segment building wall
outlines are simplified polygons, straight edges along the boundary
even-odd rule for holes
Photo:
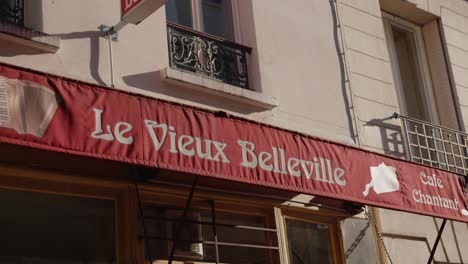
[[[351,90],[355,104],[361,148],[390,155],[405,157],[399,120],[389,118],[394,112],[399,112],[396,89],[394,83],[382,20],[382,9],[386,7],[389,12],[421,25],[426,25],[435,19],[440,19],[442,34],[442,42],[447,50],[447,68],[444,61],[434,61],[431,71],[438,65],[439,71],[431,72],[435,77],[433,82],[439,106],[440,123],[459,129],[465,129],[468,116],[465,102],[467,97],[466,88],[468,55],[465,47],[468,45],[467,25],[468,3],[461,1],[409,1],[405,3],[398,1],[377,1],[339,0],[339,10],[342,21]],[[381,226],[385,243],[393,263],[426,263],[433,245],[441,225],[440,219],[412,214],[380,209]],[[468,236],[466,224],[448,221],[434,260],[443,263],[468,263],[468,253],[464,250]],[[451,92],[450,88],[454,83],[456,87],[452,94],[454,100],[460,103],[454,109],[442,98]],[[445,89],[445,93],[437,94],[438,90]],[[458,125],[455,118],[458,114],[460,118]],[[439,76],[447,74],[446,80]],[[435,56],[432,52],[428,57]],[[426,39],[427,43],[432,39]]]
[[[459,115],[461,128],[465,128],[468,118],[468,25],[468,3],[461,0],[412,0],[393,5],[383,0],[341,0],[335,1],[313,0],[295,0],[293,5],[290,1],[272,0],[238,0],[240,37],[239,43],[253,48],[249,61],[249,73],[252,87],[258,94],[277,101],[277,106],[269,110],[251,103],[240,102],[236,96],[215,93],[193,87],[198,80],[187,75],[186,79],[176,83],[165,80],[163,74],[169,66],[165,10],[161,8],[138,26],[128,25],[119,32],[119,41],[112,43],[114,86],[118,89],[205,108],[221,110],[253,120],[360,147],[371,151],[404,157],[403,143],[399,121],[389,117],[395,112],[399,112],[398,103],[382,20],[382,6],[419,24],[441,18],[443,42],[448,56],[448,79],[441,80],[441,85],[455,85],[453,96],[458,104],[451,116]],[[0,61],[7,63],[110,87],[111,82],[109,41],[101,36],[99,29],[100,24],[113,25],[120,20],[119,0],[96,1],[92,0],[70,1],[38,0],[26,5],[26,26],[61,38],[60,47],[57,53],[48,54],[0,40]],[[382,229],[387,247],[394,263],[420,263],[426,261],[441,222],[432,218],[380,209]],[[468,263],[468,252],[462,248],[468,244],[467,224],[449,222],[435,260],[445,263]],[[364,221],[356,223],[342,223],[346,233],[345,252],[359,238],[358,228],[364,230],[364,248],[372,248],[373,237],[368,235],[372,231]],[[359,256],[350,258],[350,263],[360,263],[369,252],[360,247],[357,251]]]
[[[302,0],[293,6],[283,1],[248,0],[239,2],[240,42],[254,49],[249,59],[249,72],[253,89],[266,96],[276,98],[279,106],[270,111],[248,104],[242,104],[222,96],[215,96],[202,92],[196,92],[182,85],[174,85],[163,80],[161,73],[169,66],[168,55],[165,10],[161,8],[138,26],[128,25],[119,32],[119,41],[112,44],[114,84],[115,88],[207,108],[220,109],[255,120],[351,144],[355,143],[350,126],[352,121],[347,109],[349,105],[335,42],[337,33],[332,16],[330,2],[317,0],[311,1]],[[87,0],[77,2],[42,0],[42,8],[29,8],[26,13],[26,24],[32,28],[61,38],[60,49],[56,54],[32,54],[27,50],[20,50],[15,46],[2,43],[3,55],[0,60],[5,62],[105,86],[110,86],[110,58],[108,41],[101,37],[99,30],[100,24],[112,25],[118,22],[120,13],[118,0],[97,1]],[[297,14],[292,16],[284,14]],[[270,12],[264,12],[267,8]]]

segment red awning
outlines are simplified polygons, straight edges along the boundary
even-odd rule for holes
[[[468,196],[464,188],[463,177],[449,172],[327,141],[229,116],[164,101],[152,99],[91,85],[7,66],[0,66],[0,142],[142,165],[207,176],[344,200],[364,204],[468,222]]]

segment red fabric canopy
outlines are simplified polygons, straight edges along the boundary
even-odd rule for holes
[[[464,188],[463,177],[449,172],[331,142],[221,114],[139,96],[8,66],[0,66],[0,142],[130,163],[202,175],[360,203],[375,206],[468,222],[468,196]]]

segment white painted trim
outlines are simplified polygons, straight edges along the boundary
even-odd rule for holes
[[[401,79],[396,77],[399,76],[399,72],[400,72],[398,64],[397,64],[393,62],[397,61],[395,48],[392,42],[393,42],[393,35],[391,30],[391,26],[388,20],[384,19],[383,21],[387,47],[390,59],[390,62],[393,74],[394,85],[396,89],[398,99],[397,101],[398,109],[404,113],[402,114],[407,114],[407,109],[403,95],[401,80]]]
[[[230,1],[232,10],[233,26],[235,41],[237,43],[242,43],[241,29],[240,22],[240,13],[239,9],[238,0],[232,0]]]
[[[280,207],[274,207],[275,225],[276,223],[277,233],[277,238],[279,246],[279,249],[280,263],[285,264],[290,264],[289,257],[288,242],[287,244],[286,230],[284,218]]]
[[[161,72],[161,76],[164,81],[202,93],[226,98],[240,103],[244,103],[249,105],[263,109],[273,109],[279,105],[278,100],[274,97],[270,96],[254,91],[242,88],[224,83],[218,80],[207,77],[194,73],[172,68],[167,68]]]
[[[199,0],[193,0],[191,1],[192,13],[192,18],[193,28],[196,30],[201,32],[203,28],[203,23],[201,7],[201,1]]]
[[[203,32],[204,24],[202,13],[202,0],[191,0],[192,21],[193,25],[193,29],[198,31]],[[241,43],[241,36],[240,17],[239,8],[237,0],[229,1],[232,14],[234,35],[234,42]]]
[[[41,52],[48,53],[55,53],[59,50],[60,46],[60,37],[48,35],[41,32],[36,31],[12,24],[4,22],[0,22],[0,39],[8,41],[16,44],[22,46],[34,49]]]

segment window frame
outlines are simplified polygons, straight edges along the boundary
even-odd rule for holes
[[[84,198],[108,200],[114,203],[115,254],[116,264],[123,263],[128,263],[133,259],[132,250],[131,233],[128,232],[127,224],[130,216],[129,212],[128,203],[127,185],[119,183],[108,182],[81,177],[39,170],[20,169],[4,165],[0,165],[0,188],[7,190],[30,192],[45,194]]]
[[[193,30],[204,33],[203,28],[203,23],[202,4],[202,0],[187,0],[191,2],[191,10],[192,16]],[[239,8],[237,0],[229,0],[232,16],[233,31],[233,35],[234,39],[232,41],[236,43],[241,43],[240,25],[239,12]]]
[[[286,222],[287,219],[309,223],[318,224],[325,224],[329,226],[329,236],[330,234],[329,247],[331,252],[333,263],[342,264],[346,263],[345,260],[343,243],[341,229],[338,217],[321,214],[311,214],[309,210],[304,210],[288,208],[275,208],[275,213],[277,221],[277,227],[279,232],[278,237],[280,245],[283,245],[283,250],[281,258],[282,264],[290,264],[289,245],[287,233]]]
[[[207,201],[212,200],[216,201],[216,211],[244,215],[258,216],[264,218],[265,228],[274,229],[278,230],[279,226],[275,224],[274,207],[267,202],[254,202],[246,198],[235,196],[235,197],[225,194],[217,192],[216,193],[198,190],[194,194],[190,208],[195,209],[199,209],[208,211],[212,209],[207,205]],[[164,206],[184,209],[188,194],[185,190],[171,187],[165,188],[160,186],[140,184],[139,187],[139,193],[142,205],[153,205],[159,207]],[[142,239],[138,252],[140,263],[149,263],[145,256],[145,252],[146,248],[144,239]],[[276,234],[276,243],[278,247],[277,251],[279,263],[282,263],[281,248],[277,231]],[[275,238],[270,235],[265,231],[267,246],[275,242]],[[139,235],[144,233],[142,222],[140,222]],[[165,260],[155,260],[155,263],[166,263]],[[266,249],[268,252],[269,259],[272,258],[270,250]],[[176,261],[174,263],[180,263]]]
[[[1,18],[0,17],[0,21],[13,24],[20,27],[24,27],[25,23],[25,17],[24,13],[25,9],[25,1],[23,0],[5,0],[3,4],[0,4],[0,8],[3,7],[10,7],[7,9],[11,9],[8,11],[13,11],[11,12],[17,11],[17,14],[13,14],[16,16],[7,18],[9,19]],[[14,19],[11,22],[10,19]]]
[[[401,82],[400,72],[394,42],[392,30],[392,26],[412,33],[416,46],[416,54],[417,61],[420,71],[420,76],[422,83],[422,100],[427,109],[429,117],[429,122],[439,124],[440,122],[435,97],[429,65],[421,26],[412,23],[389,13],[382,11],[383,24],[387,48],[389,55],[389,61],[392,71],[394,85],[397,91],[397,103],[398,107],[403,114],[408,116],[407,108],[404,97],[404,88]]]

